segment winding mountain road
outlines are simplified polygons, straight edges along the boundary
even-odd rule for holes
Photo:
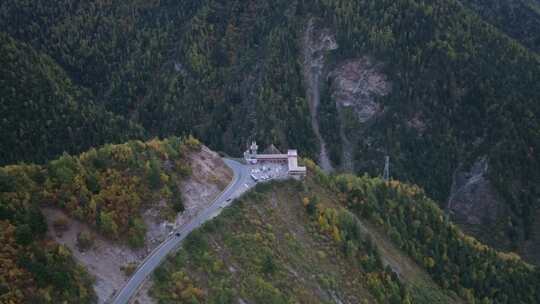
[[[233,170],[234,176],[232,181],[225,189],[210,205],[189,222],[176,230],[164,241],[149,254],[142,262],[129,280],[117,294],[112,302],[115,304],[126,304],[136,293],[138,289],[150,274],[154,271],[170,252],[177,248],[184,239],[193,231],[209,220],[217,216],[223,208],[231,204],[232,200],[253,186],[254,184],[249,177],[249,167],[233,160],[228,159],[224,159],[225,163]]]

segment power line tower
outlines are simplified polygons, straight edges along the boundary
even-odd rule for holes
[[[390,176],[389,171],[389,155],[385,156],[385,163],[383,175],[383,180],[388,181]]]

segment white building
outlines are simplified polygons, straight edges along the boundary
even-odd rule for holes
[[[252,142],[252,143],[248,150],[244,152],[244,158],[247,163],[252,164],[256,164],[266,162],[283,163],[287,165],[288,171],[288,175],[295,178],[301,178],[305,176],[307,171],[305,166],[298,166],[298,155],[297,150],[288,150],[287,154],[258,154],[258,147],[256,142]]]

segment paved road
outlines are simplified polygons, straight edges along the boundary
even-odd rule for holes
[[[145,258],[136,271],[116,296],[112,303],[117,304],[124,304],[128,302],[148,276],[154,271],[170,252],[177,248],[189,233],[220,213],[222,209],[231,203],[233,200],[255,184],[250,179],[248,166],[242,164],[236,161],[224,159],[225,163],[233,170],[234,174],[233,180],[211,205],[201,212],[192,220],[176,230],[175,233],[170,236],[164,241]],[[181,235],[177,236],[178,232]]]

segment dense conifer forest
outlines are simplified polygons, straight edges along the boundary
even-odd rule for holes
[[[538,53],[540,50],[540,3],[536,0],[491,1],[479,0],[464,0],[463,4],[476,12],[489,23],[497,27],[500,31],[517,40],[525,46]]]
[[[1,137],[0,164],[8,164],[23,161],[44,162],[64,152],[80,152],[93,146],[115,142],[122,142],[132,137],[141,137],[145,134],[141,127],[107,111],[100,105],[96,104],[86,90],[73,84],[62,69],[48,56],[33,49],[24,43],[16,41],[4,33],[0,33],[0,112],[2,116],[0,120]]]

